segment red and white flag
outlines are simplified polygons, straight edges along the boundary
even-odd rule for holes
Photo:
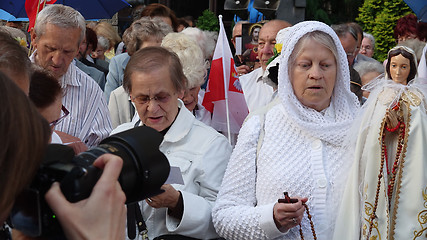
[[[220,30],[216,47],[214,53],[209,76],[208,85],[204,96],[202,105],[209,111],[212,113],[212,119],[211,126],[216,130],[234,134],[238,133],[244,120],[248,114],[248,108],[245,101],[242,90],[235,67],[230,47],[227,38],[222,20],[221,14],[219,17]]]
[[[44,8],[45,4],[52,4],[56,2],[56,0],[25,0],[25,9],[27,13],[27,15],[29,19],[29,24],[28,31],[30,32],[33,27],[34,27],[36,18],[39,12]]]

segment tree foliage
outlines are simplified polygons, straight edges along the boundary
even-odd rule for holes
[[[376,42],[374,58],[375,58],[381,62],[386,59],[388,50],[395,46],[395,40],[393,35],[397,20],[402,17],[412,12],[409,7],[405,4],[403,0],[365,0],[364,4],[359,9],[359,15],[355,20],[361,25],[365,32],[371,33],[375,38]]]
[[[202,30],[213,31],[219,32],[219,22],[217,16],[211,11],[207,9],[203,11],[202,16],[200,16],[197,20],[196,26],[200,29]]]

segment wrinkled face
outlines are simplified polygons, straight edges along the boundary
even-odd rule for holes
[[[183,91],[178,92],[174,87],[167,67],[163,67],[148,73],[142,72],[134,72],[131,76],[132,89],[130,95],[132,100],[135,104],[137,111],[142,122],[146,125],[153,128],[158,131],[163,131],[171,125],[175,119],[178,113],[178,99],[183,97]]]
[[[374,47],[370,39],[365,37],[366,38],[363,38],[360,51],[359,50],[360,54],[370,57],[372,57],[374,53]]]
[[[409,75],[410,71],[410,60],[400,54],[396,56],[395,56],[390,59],[390,72],[391,78],[394,82],[399,83],[405,85],[407,84],[407,79]]]
[[[260,61],[261,66],[263,70],[265,70],[267,66],[268,61],[274,54],[273,50],[276,43],[276,36],[279,29],[276,28],[270,25],[267,25],[262,27],[259,34],[258,47],[258,58]]]
[[[350,66],[352,66],[354,62],[354,60],[357,54],[357,40],[353,38],[351,34],[350,33],[346,33],[346,35],[342,37],[340,37],[340,41],[346,53],[348,62]]]
[[[302,104],[315,110],[320,111],[328,107],[330,102],[336,80],[337,66],[335,58],[332,52],[322,45],[312,40],[308,40],[290,70],[291,82],[294,93],[298,99]]]
[[[48,70],[57,78],[59,78],[65,74],[74,57],[76,57],[79,49],[79,40],[81,32],[80,28],[74,28],[66,29],[58,27],[49,23],[45,27],[45,33],[38,38],[34,32],[32,35],[32,41],[37,53],[35,57],[36,63],[42,67]]]
[[[186,107],[189,111],[193,111],[197,104],[198,100],[198,95],[200,88],[200,86],[196,86],[198,87],[194,87],[186,91],[185,92],[184,96],[182,99]]]
[[[95,58],[104,60],[105,59],[105,55],[104,54],[106,50],[107,49],[102,48],[101,46],[97,46],[96,50],[92,52],[91,57],[95,59]]]

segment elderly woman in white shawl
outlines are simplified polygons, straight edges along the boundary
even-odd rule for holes
[[[402,46],[398,46],[389,51],[385,77],[378,78],[367,85],[367,90],[371,91],[368,101],[364,104],[360,118],[355,121],[354,132],[353,136],[357,136],[355,143],[355,159],[345,191],[341,208],[337,223],[334,239],[425,239],[427,232],[427,147],[427,117],[425,97],[427,93],[427,85],[425,81],[416,77],[416,58],[412,49]]]
[[[279,63],[279,73],[278,96],[272,103],[258,113],[251,113],[240,131],[237,144],[231,156],[213,212],[213,223],[219,235],[227,239],[300,239],[302,234],[307,239],[312,239],[314,231],[318,239],[331,239],[334,229],[336,210],[339,206],[347,174],[351,165],[351,155],[347,150],[349,146],[343,142],[359,106],[356,96],[351,92],[347,59],[338,37],[330,27],[320,22],[310,21],[300,23],[287,29]],[[296,199],[297,203],[279,203],[277,199],[282,199],[285,191],[290,197]],[[304,205],[308,207],[311,219],[308,218]]]

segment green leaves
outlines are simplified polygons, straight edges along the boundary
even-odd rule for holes
[[[365,32],[371,33],[375,38],[376,42],[374,58],[381,62],[387,58],[387,54],[389,50],[396,45],[393,33],[398,19],[412,12],[403,0],[365,0],[364,4],[359,9],[359,15],[355,20],[361,25]]]
[[[220,32],[219,31],[219,23],[218,18],[214,13],[207,9],[203,11],[202,16],[201,16],[197,19],[197,23],[196,25],[199,29],[203,30]]]

